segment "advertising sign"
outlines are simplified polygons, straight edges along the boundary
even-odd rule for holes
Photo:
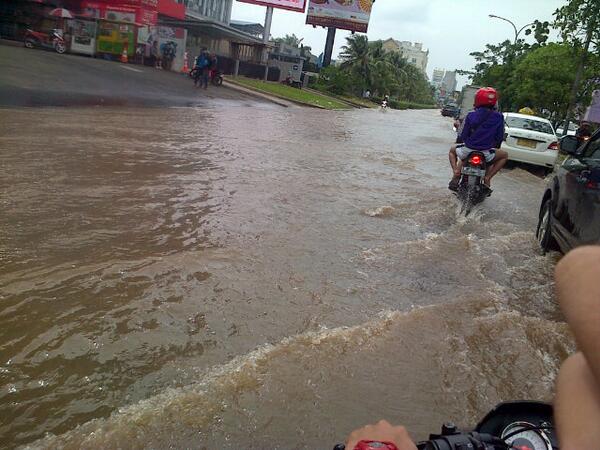
[[[344,29],[356,32],[367,32],[372,6],[375,0],[310,0],[306,23],[311,25]]]
[[[305,9],[307,0],[237,0],[243,3],[248,3],[263,6],[267,6],[295,11],[304,13]]]

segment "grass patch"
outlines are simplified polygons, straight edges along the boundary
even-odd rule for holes
[[[331,110],[340,109],[348,109],[347,105],[331,97],[287,86],[280,83],[268,82],[242,77],[238,77],[230,80],[234,83],[237,83],[245,87],[293,101],[298,102]]]

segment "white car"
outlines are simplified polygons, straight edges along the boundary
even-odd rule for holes
[[[575,136],[578,128],[577,124],[570,122],[569,127],[567,131],[567,135],[571,135]],[[560,127],[556,129],[556,133],[558,137],[562,137],[563,135],[563,128],[561,124],[561,127]]]
[[[504,113],[505,127],[505,138],[501,148],[507,152],[510,160],[541,166],[549,168],[553,168],[558,155],[558,139],[554,129],[550,121],[544,118],[534,116],[515,113]]]

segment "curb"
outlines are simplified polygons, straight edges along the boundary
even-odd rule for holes
[[[283,106],[290,106],[297,105],[303,107],[319,109],[328,111],[331,110],[322,106],[306,103],[299,101],[290,99],[276,94],[268,93],[259,90],[251,89],[241,85],[230,79],[226,79],[230,86],[235,86],[244,90],[243,92],[260,94],[263,98],[267,98],[276,103],[283,101],[288,104]],[[322,96],[327,97],[321,93],[318,94]],[[352,109],[350,105],[347,110]],[[338,100],[332,97],[333,100]],[[347,104],[342,101],[341,103]],[[341,110],[345,110],[347,109],[338,109]]]
[[[259,98],[270,102],[286,108],[291,106],[295,106],[294,102],[289,101],[285,100],[279,98],[263,92],[247,88],[228,79],[224,79],[223,85],[228,88],[239,92]],[[303,104],[302,106],[307,106]]]

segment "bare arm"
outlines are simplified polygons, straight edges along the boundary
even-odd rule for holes
[[[600,290],[600,247],[583,247],[572,252],[563,258],[556,270],[556,286],[560,305],[574,334],[581,352],[571,357],[562,365],[557,382],[555,405],[555,417],[562,450],[594,449],[600,447]]]
[[[579,348],[585,356],[597,380],[600,380],[600,247],[582,247],[573,251],[563,258],[556,268],[556,283],[558,298],[561,308],[574,334]]]

